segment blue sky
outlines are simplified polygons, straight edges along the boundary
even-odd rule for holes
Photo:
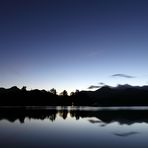
[[[19,87],[26,86],[30,89],[36,88],[49,90],[54,87],[60,92],[65,89],[69,91],[75,91],[75,89],[86,89],[91,85],[98,85],[102,82],[108,85],[126,84],[127,83],[133,85],[146,85],[148,82],[148,72],[147,68],[148,58],[148,7],[148,2],[144,0],[62,0],[1,0],[0,5],[0,85],[2,87],[10,87],[16,85]],[[120,75],[111,76],[115,74],[123,74],[135,77],[128,78]]]

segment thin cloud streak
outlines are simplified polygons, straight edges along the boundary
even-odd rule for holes
[[[92,85],[87,88],[89,89],[95,89],[100,88],[100,86]]]
[[[118,77],[129,78],[135,78],[135,76],[133,76],[125,74],[114,74],[110,76],[114,77]]]

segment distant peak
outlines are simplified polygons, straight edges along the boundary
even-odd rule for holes
[[[123,89],[130,88],[135,87],[128,84],[124,84],[122,85],[120,84],[118,85],[114,88]]]
[[[113,87],[106,85],[104,86],[103,86],[98,90],[109,90]]]
[[[13,90],[17,90],[20,89],[16,86],[14,86],[9,89]]]

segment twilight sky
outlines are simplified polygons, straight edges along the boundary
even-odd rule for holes
[[[0,87],[10,87],[15,85],[21,88],[24,84],[28,89],[32,89],[36,88],[49,90],[54,87],[59,92],[65,89],[69,91],[75,91],[75,89],[86,89],[91,85],[99,85],[104,83],[113,86],[119,84],[144,85],[148,84],[148,70],[147,66],[148,62],[148,1],[144,0],[0,0]]]

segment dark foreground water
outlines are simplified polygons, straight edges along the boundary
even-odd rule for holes
[[[138,107],[130,108],[105,108],[77,107],[73,108],[67,107],[63,108],[57,107],[58,108],[50,107],[32,108],[28,107],[23,109],[19,108],[0,108],[0,148],[7,148],[11,147],[16,148],[27,148],[31,147],[38,148],[113,148],[117,147],[124,148],[148,148],[148,108],[136,108]]]

